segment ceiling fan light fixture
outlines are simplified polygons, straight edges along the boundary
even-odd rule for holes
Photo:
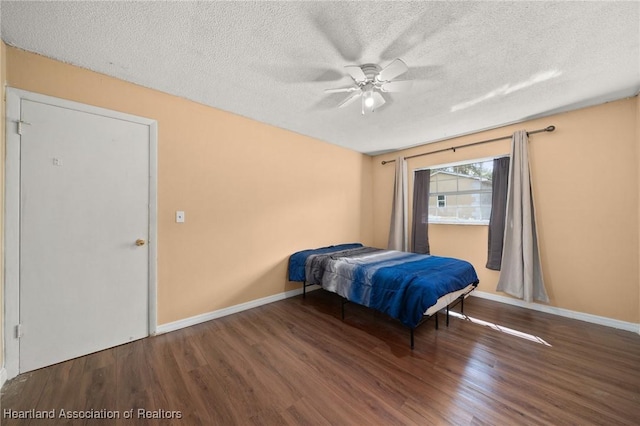
[[[365,107],[369,108],[373,108],[373,107],[375,103],[373,96],[373,91],[374,90],[370,89],[363,93]]]
[[[399,92],[411,90],[411,80],[393,80],[397,77],[407,72],[409,67],[400,59],[396,59],[382,69],[377,64],[349,65],[344,67],[355,84],[349,87],[345,87],[333,89],[326,89],[325,93],[355,92],[337,106],[342,108],[351,103],[359,96],[361,97],[361,110],[363,115],[374,111],[386,103],[386,101],[380,92]]]

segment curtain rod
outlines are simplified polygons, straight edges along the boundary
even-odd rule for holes
[[[418,157],[447,151],[451,150],[454,152],[458,149],[473,146],[496,141],[508,139],[512,138],[512,134],[508,136],[504,136],[472,143],[451,147],[414,155],[410,156],[404,157],[405,160]],[[555,130],[555,126],[552,125],[545,128],[527,132],[528,135],[537,133],[546,132],[552,132]],[[394,159],[380,162],[383,165],[397,161]]]

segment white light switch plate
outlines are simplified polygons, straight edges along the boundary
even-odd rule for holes
[[[179,223],[184,223],[185,221],[185,215],[184,211],[176,211],[176,222]]]

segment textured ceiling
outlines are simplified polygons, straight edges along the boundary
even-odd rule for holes
[[[640,2],[192,2],[61,2],[1,1],[0,8],[1,37],[7,44],[192,100],[365,153],[376,153],[394,150],[637,94],[640,89]],[[323,90],[350,84],[342,66],[375,62],[383,67],[398,56],[411,67],[407,77],[415,79],[412,92],[384,94],[388,102],[372,114],[362,115],[357,101],[342,109],[336,107],[348,94],[325,94]]]

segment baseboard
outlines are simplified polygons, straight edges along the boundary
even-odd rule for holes
[[[547,313],[628,331],[640,334],[640,324],[622,321],[600,316],[534,303],[528,303],[521,300],[500,295],[475,290],[470,295],[472,296]],[[218,318],[233,314],[302,294],[302,289],[300,288],[225,308],[157,326],[156,335],[174,331]],[[0,374],[0,389],[6,378],[6,369],[1,369]],[[319,286],[314,285],[307,287],[307,292],[317,290]]]
[[[0,369],[0,390],[1,390],[7,379],[7,372],[5,368],[1,368],[3,369]]]
[[[169,323],[158,325],[156,330],[156,334],[161,334],[174,331],[218,318],[237,313],[260,306],[282,300],[302,294],[302,288],[273,295],[214,311],[198,315]],[[321,286],[313,285],[307,287],[306,292],[317,290]]]
[[[579,320],[628,331],[640,334],[640,324],[622,321],[605,317],[570,310],[541,304],[524,302],[524,301],[496,294],[479,291],[474,291],[470,295],[477,297],[516,306],[565,317]]]

